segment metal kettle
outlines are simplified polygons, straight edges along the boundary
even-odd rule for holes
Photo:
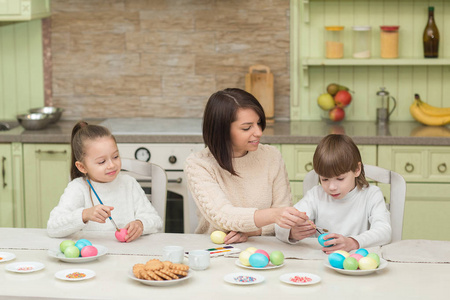
[[[378,99],[377,104],[377,123],[380,124],[385,124],[389,122],[389,118],[391,114],[392,114],[396,107],[396,100],[394,97],[390,96],[388,91],[385,90],[385,87],[380,87],[380,89],[376,94]],[[394,101],[393,102],[393,107],[391,111],[390,109],[390,100]]]

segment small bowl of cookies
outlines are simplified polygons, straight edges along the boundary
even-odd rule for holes
[[[146,285],[151,285],[155,286],[176,284],[182,281],[186,280],[192,276],[189,270],[189,266],[184,264],[173,263],[169,261],[161,261],[158,259],[151,259],[147,261],[148,262],[135,264],[129,272],[128,276],[132,279]]]

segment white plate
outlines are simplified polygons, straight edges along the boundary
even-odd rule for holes
[[[257,270],[264,270],[278,268],[284,266],[284,263],[280,265],[274,265],[269,262],[270,263],[266,266],[262,268],[258,268],[250,266],[243,265],[238,258],[235,262],[236,265],[243,268]]]
[[[152,280],[148,280],[136,278],[134,274],[133,273],[132,268],[128,273],[128,277],[143,284],[153,286],[167,286],[177,284],[192,277],[192,273],[188,271],[188,275],[179,279],[167,280],[160,281]]]
[[[6,265],[5,269],[12,272],[24,273],[28,273],[38,271],[44,268],[44,264],[43,264],[39,262],[16,262],[18,263],[13,263]]]
[[[325,266],[338,272],[339,273],[347,275],[351,275],[355,276],[366,275],[379,271],[385,268],[388,264],[389,263],[385,260],[381,258],[380,259],[380,264],[378,268],[377,269],[367,270],[358,270],[360,269],[354,270],[348,270],[335,268],[331,266],[327,258],[324,263]]]
[[[92,261],[106,254],[108,250],[106,247],[99,245],[92,245],[97,248],[98,252],[97,256],[87,257],[68,258],[63,255],[65,254],[61,252],[59,248],[55,249],[49,249],[48,251],[48,255],[50,256],[58,259],[65,262],[76,263],[80,263]]]
[[[73,281],[79,281],[89,279],[95,276],[96,275],[94,271],[87,269],[67,269],[65,270],[60,271],[56,273],[55,272],[55,277],[62,280]],[[85,274],[85,277],[75,278],[70,278],[68,277],[71,273],[72,274],[76,272],[84,274]]]
[[[3,262],[9,261],[14,259],[15,257],[16,259],[16,255],[12,253],[6,252],[0,252],[0,263]]]
[[[310,285],[315,284],[321,281],[321,278],[317,275],[309,273],[289,273],[281,276],[280,275],[280,280],[285,283],[295,285]],[[296,282],[291,280],[296,277],[301,277],[306,277],[311,278],[311,281],[305,282]]]
[[[224,276],[224,280],[229,283],[233,284],[242,285],[248,285],[257,284],[262,282],[266,279],[263,276],[255,273],[244,273],[238,272],[240,273],[231,273]],[[252,279],[251,281],[247,281],[248,279]]]

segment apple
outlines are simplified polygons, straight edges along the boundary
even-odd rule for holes
[[[343,120],[345,116],[345,112],[342,108],[338,107],[336,107],[329,111],[329,116],[330,120],[337,122]]]
[[[116,239],[121,242],[125,242],[126,241],[125,238],[127,234],[128,234],[127,229],[123,228],[121,228],[120,231],[116,231],[115,234]]]
[[[76,258],[80,256],[80,251],[78,247],[74,246],[70,246],[65,249],[64,254],[66,258]]]
[[[274,251],[270,253],[270,260],[273,265],[280,265],[284,263],[284,254],[280,251]]]
[[[66,249],[66,248],[70,246],[74,246],[75,244],[75,242],[71,240],[64,240],[64,241],[60,243],[60,249],[63,254]]]
[[[331,95],[327,93],[323,93],[325,94],[322,94],[318,97],[317,102],[320,108],[324,110],[329,110],[335,107],[335,101]]]
[[[215,231],[211,233],[210,237],[212,242],[216,244],[223,244],[224,242],[225,236],[226,238],[226,233],[221,231]]]
[[[343,108],[349,105],[352,99],[352,98],[351,94],[348,91],[342,90],[338,92],[337,93],[334,97],[334,100],[337,106]]]
[[[239,261],[240,261],[242,265],[246,266],[250,266],[249,258],[253,253],[250,252],[246,250],[245,250],[241,252],[239,256]]]

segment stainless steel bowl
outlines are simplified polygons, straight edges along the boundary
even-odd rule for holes
[[[34,108],[29,110],[31,114],[32,113],[41,113],[48,114],[50,118],[50,123],[55,123],[60,119],[64,109],[56,107],[51,107],[47,106],[47,107]]]
[[[17,115],[17,119],[18,121],[25,129],[30,130],[38,130],[46,128],[47,126],[50,122],[50,115],[42,113],[29,113],[31,114],[27,114]]]

